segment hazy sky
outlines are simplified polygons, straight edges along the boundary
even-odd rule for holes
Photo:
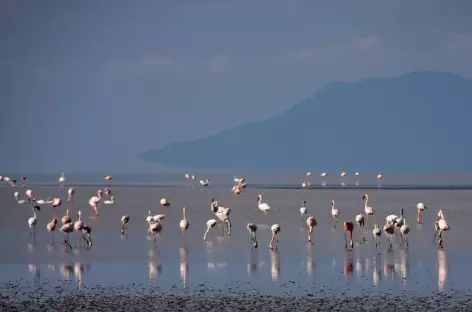
[[[2,121],[0,172],[89,172],[94,171],[133,172],[155,168],[136,159],[136,153],[161,147],[167,143],[205,136],[249,121],[265,119],[290,107],[334,80],[355,81],[371,77],[388,77],[421,70],[437,70],[454,72],[472,79],[472,1],[409,0],[405,1],[310,1],[252,0],[174,1],[157,0],[123,1],[119,0],[81,1],[26,1],[0,0],[0,114]]]

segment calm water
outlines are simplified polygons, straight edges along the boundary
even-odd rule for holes
[[[334,198],[340,211],[340,221],[354,219],[355,215],[363,211],[362,190],[320,190],[248,189],[241,196],[233,196],[226,185],[231,185],[232,175],[209,175],[212,185],[204,191],[178,174],[161,176],[116,176],[109,184],[117,201],[112,205],[101,205],[101,215],[96,219],[88,219],[92,212],[87,203],[98,187],[90,186],[77,187],[71,210],[73,215],[81,208],[86,223],[93,228],[94,245],[91,249],[75,248],[70,252],[61,243],[64,237],[57,231],[54,244],[45,227],[52,217],[64,215],[66,204],[57,210],[46,204],[38,215],[35,243],[30,240],[27,220],[32,214],[30,205],[17,205],[12,197],[13,190],[24,191],[19,187],[13,189],[4,183],[0,187],[3,216],[0,220],[0,247],[3,251],[0,256],[0,286],[10,281],[19,281],[23,283],[70,280],[72,289],[78,285],[99,286],[141,284],[145,287],[159,287],[164,290],[195,291],[205,285],[228,291],[256,291],[276,294],[282,291],[296,295],[308,292],[336,294],[363,294],[375,292],[396,292],[407,290],[411,293],[429,294],[435,291],[469,291],[468,265],[471,254],[470,231],[472,190],[369,190],[370,204],[375,210],[375,216],[368,219],[365,230],[355,231],[356,245],[352,251],[346,251],[341,222],[334,231],[330,217],[330,202]],[[387,252],[386,238],[382,237],[379,256],[376,252],[371,230],[373,222],[383,224],[385,215],[399,214],[399,208],[404,208],[406,220],[411,228],[408,251],[395,244],[393,252]],[[216,196],[221,205],[232,208],[232,237],[215,229],[207,242],[203,242],[206,221],[212,217],[209,204],[211,196]],[[393,184],[442,184],[466,185],[472,176],[465,176],[393,177]],[[58,196],[67,199],[67,187],[37,186],[46,183],[54,183],[56,176],[33,176],[28,178],[37,197]],[[146,237],[148,210],[166,215],[157,250]],[[433,245],[434,221],[438,207],[442,208],[452,229],[445,236],[444,249],[439,250]],[[248,177],[248,183],[271,184],[298,184],[306,178],[302,175],[274,175]],[[299,211],[302,201],[307,200],[308,214],[316,216],[318,223],[314,235],[314,245],[309,246],[306,241],[306,232]],[[93,176],[69,175],[67,184],[105,184],[101,175]],[[280,223],[279,250],[275,252],[269,251],[270,232],[267,224]],[[259,249],[253,249],[245,226],[249,221],[261,225],[258,231]],[[264,200],[273,207],[267,218],[258,210],[256,196],[260,191],[264,196]],[[186,205],[190,227],[185,240],[179,228],[183,205]],[[422,201],[430,208],[424,212],[424,225],[416,225],[416,201]],[[120,236],[120,217],[125,214],[131,217],[127,239]],[[158,205],[160,197],[168,197],[172,206],[164,209]],[[170,187],[119,187],[123,185],[139,184],[166,185]],[[375,173],[371,179],[360,180],[361,184],[376,184]],[[79,236],[74,233],[69,240],[74,247],[78,244]],[[311,177],[312,184],[320,182],[319,177]],[[363,234],[368,242],[359,245]],[[327,183],[336,183],[337,177]]]

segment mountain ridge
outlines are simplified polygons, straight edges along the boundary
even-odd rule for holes
[[[302,170],[315,167],[321,170],[337,170],[346,165],[345,157],[349,159],[349,164],[361,170],[375,171],[392,170],[418,170],[422,171],[472,169],[472,165],[468,164],[467,157],[472,157],[472,150],[466,139],[471,137],[466,114],[471,112],[469,105],[472,101],[472,81],[455,73],[429,72],[416,72],[393,78],[370,78],[357,83],[331,82],[313,95],[279,114],[262,121],[250,122],[205,138],[174,143],[157,150],[152,150],[137,156],[142,159],[156,163],[161,163],[171,168],[269,170]],[[447,153],[443,148],[452,144],[456,153]],[[409,158],[404,156],[411,153]]]

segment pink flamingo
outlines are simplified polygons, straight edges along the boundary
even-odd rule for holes
[[[59,198],[54,198],[52,203],[52,207],[55,208],[57,208],[61,206],[62,202],[63,201]]]
[[[71,219],[69,215],[69,208],[66,208],[66,215],[62,217],[62,223],[64,224],[71,223],[72,220]]]
[[[73,232],[74,228],[73,224],[71,223],[65,223],[60,229],[61,232],[64,233],[64,243],[67,244],[68,244],[69,234]]]
[[[68,191],[68,203],[71,203],[72,201],[73,196],[75,192],[75,189],[73,188],[69,188]]]
[[[97,216],[99,215],[98,210],[98,206],[102,198],[102,194],[103,194],[102,190],[98,190],[97,193],[98,196],[94,196],[89,199],[89,204],[94,210],[95,215]]]
[[[48,232],[52,232],[53,242],[52,242],[54,245],[54,233],[56,228],[57,222],[58,224],[58,220],[56,217],[52,219],[52,221],[47,224],[47,228]]]
[[[30,189],[29,189],[25,191],[25,195],[27,196],[28,200],[28,202],[35,201],[35,199],[33,195],[33,191]]]
[[[107,186],[107,189],[106,187],[104,191],[106,195],[110,196],[112,194],[111,189],[110,190]]]
[[[450,228],[447,221],[446,221],[443,213],[442,210],[439,210],[436,222],[435,223],[435,229],[436,229],[434,237],[433,244],[436,240],[436,236],[438,233],[438,243],[441,248],[443,248],[443,233],[444,231],[448,231]]]

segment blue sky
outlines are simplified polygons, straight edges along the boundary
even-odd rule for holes
[[[108,0],[94,1],[24,1],[2,0],[0,4],[0,95],[3,130],[1,140],[0,172],[65,172],[80,171],[136,172],[157,169],[154,165],[142,163],[134,156],[138,153],[161,147],[172,142],[206,136],[251,121],[265,119],[279,113],[309,96],[331,81],[358,81],[366,78],[395,76],[414,71],[427,70],[450,71],[472,79],[472,1],[442,1],[434,0],[400,1],[284,1],[277,0],[201,1]]]

